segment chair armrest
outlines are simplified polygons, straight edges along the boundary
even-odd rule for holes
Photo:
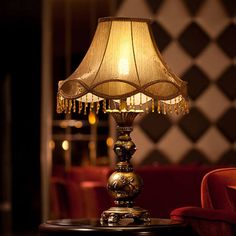
[[[227,210],[218,210],[196,207],[181,207],[183,208],[178,208],[172,211],[170,214],[171,219],[179,220],[183,220],[191,225],[194,230],[200,235],[206,235],[210,236],[217,235],[231,236],[234,235],[235,230],[236,218],[236,212]]]
[[[183,208],[178,208],[172,211],[170,214],[172,218],[182,218],[187,219],[185,218],[190,218],[195,219],[193,218],[209,221],[220,221],[231,224],[236,224],[236,212],[227,210],[217,210],[205,208],[195,207],[181,207]]]

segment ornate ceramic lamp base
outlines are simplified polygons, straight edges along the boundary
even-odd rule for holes
[[[101,216],[100,222],[101,224],[106,223],[118,223],[121,219],[132,218],[136,223],[139,222],[150,222],[150,216],[147,210],[145,210],[139,207],[111,207],[111,208],[103,212]]]
[[[143,181],[133,170],[132,164],[129,162],[132,156],[136,149],[135,145],[132,141],[130,135],[133,129],[132,126],[133,121],[139,112],[112,112],[112,114],[115,119],[117,124],[118,138],[114,146],[114,150],[119,160],[116,166],[116,171],[109,177],[107,187],[110,194],[115,200],[115,207],[112,207],[102,213],[100,220],[101,224],[110,224],[110,225],[118,223],[121,219],[133,219],[134,222],[150,222],[150,217],[148,211],[143,209],[139,207],[134,207],[134,200],[140,192]]]

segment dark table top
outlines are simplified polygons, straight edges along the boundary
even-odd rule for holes
[[[49,220],[45,223],[41,224],[39,228],[40,234],[42,236],[55,236],[88,235],[97,235],[95,236],[103,235],[107,235],[112,233],[112,235],[143,235],[147,236],[152,235],[154,236],[159,235],[183,235],[181,236],[189,235],[193,235],[190,228],[183,222],[173,220],[169,219],[151,218],[151,222],[147,223],[137,223],[130,219],[126,219],[122,220],[118,223],[112,224],[107,223],[103,224],[100,223],[99,219],[67,219],[53,220]]]

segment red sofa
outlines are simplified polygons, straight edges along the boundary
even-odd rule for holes
[[[216,167],[198,166],[199,165],[187,166],[170,165],[168,166],[151,166],[139,167],[134,170],[141,176],[144,182],[144,185],[141,193],[136,200],[136,205],[146,209],[150,212],[151,217],[169,218],[170,212],[174,209],[183,206],[189,205],[199,207],[201,206],[200,189],[202,179],[205,174]],[[51,190],[50,194],[51,198],[51,218],[74,218],[99,217],[103,210],[107,209],[113,205],[113,201],[108,194],[106,188],[106,183],[108,178],[113,171],[110,167],[74,167],[67,171],[54,171],[51,181]]]

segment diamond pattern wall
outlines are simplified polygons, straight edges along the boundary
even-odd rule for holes
[[[189,115],[177,117],[170,117],[150,113],[136,120],[132,137],[137,146],[137,151],[133,159],[134,165],[147,164],[167,164],[174,163],[187,164],[191,163],[218,164],[236,164],[236,48],[236,1],[228,0],[124,0],[119,2],[116,16],[145,17],[154,19],[152,26],[156,41],[166,61],[175,73],[189,83],[189,94],[191,107]]]

